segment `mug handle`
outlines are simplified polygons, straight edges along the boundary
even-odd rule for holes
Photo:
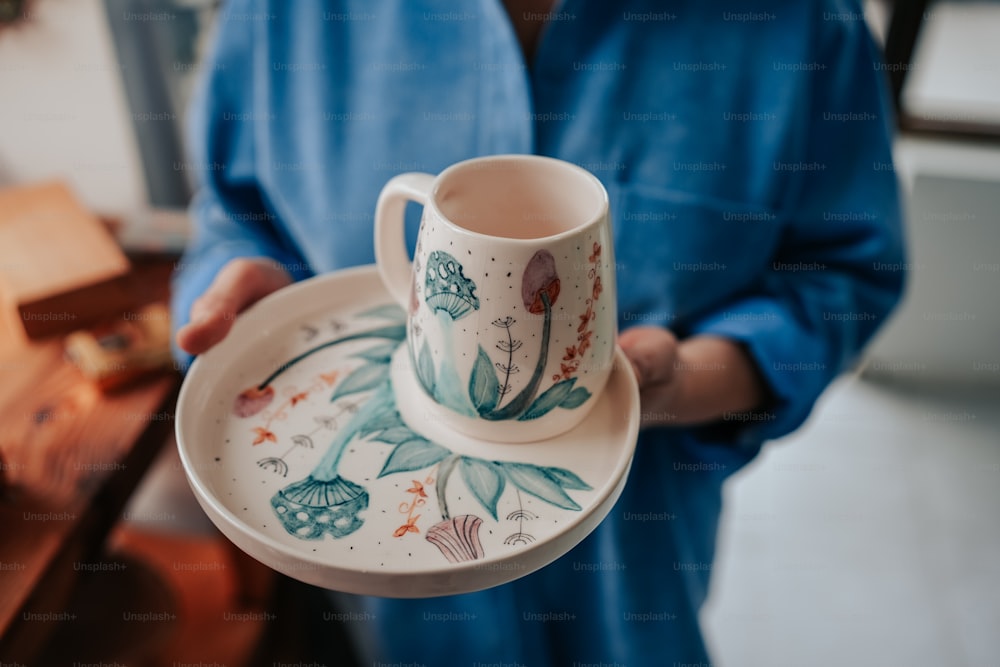
[[[375,211],[374,242],[376,264],[383,283],[391,295],[405,308],[408,304],[411,277],[411,264],[405,240],[405,204],[411,200],[422,205],[426,205],[435,176],[426,173],[412,172],[398,175],[389,180],[380,192]]]

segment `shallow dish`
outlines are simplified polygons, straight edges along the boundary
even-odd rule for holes
[[[638,433],[639,397],[629,364],[618,349],[612,377],[587,419],[568,433],[546,441],[517,444],[478,441],[454,432],[423,410],[405,346],[405,313],[394,304],[371,266],[329,274],[299,283],[267,297],[238,318],[227,340],[195,360],[181,388],[176,421],[178,445],[185,472],[198,501],[216,526],[236,545],[261,562],[300,581],[345,592],[393,597],[423,597],[470,592],[502,584],[535,571],[566,553],[588,535],[611,510],[627,478]]]

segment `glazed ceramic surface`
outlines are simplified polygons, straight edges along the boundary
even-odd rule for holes
[[[589,534],[611,509],[625,482],[638,434],[638,387],[622,357],[584,423],[548,441],[517,445],[482,441],[458,434],[411,399],[420,389],[405,346],[406,316],[386,292],[373,266],[313,278],[269,296],[239,317],[226,341],[195,361],[182,386],[177,413],[178,446],[188,479],[203,509],[227,537],[252,556],[275,569],[308,583],[348,592],[397,597],[435,596],[483,589],[523,576],[558,558]]]
[[[412,368],[436,418],[469,435],[495,441],[518,442],[545,439],[572,428],[587,416],[610,375],[616,336],[615,271],[606,193],[597,178],[573,164],[537,156],[495,156],[458,163],[434,178],[426,174],[404,174],[387,183],[376,211],[376,256],[388,289],[408,311],[407,342]],[[425,204],[412,268],[403,246],[402,211],[407,199]]]

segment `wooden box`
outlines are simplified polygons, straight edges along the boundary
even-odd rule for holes
[[[98,219],[84,208],[64,184],[53,183],[0,190],[0,299],[8,313],[13,311],[30,338],[63,333],[84,327],[95,321],[119,314],[131,305],[131,297],[125,283],[131,265],[111,235]]]

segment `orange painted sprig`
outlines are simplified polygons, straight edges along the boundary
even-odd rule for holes
[[[603,289],[602,282],[597,270],[600,264],[601,250],[601,245],[594,241],[592,254],[587,258],[591,266],[588,272],[588,278],[592,281],[590,297],[585,300],[587,307],[584,313],[579,316],[580,322],[577,328],[577,344],[567,347],[560,365],[561,372],[553,375],[553,381],[569,380],[578,370],[584,356],[592,344],[591,340],[593,333],[590,327],[591,322],[596,318],[595,305]]]

